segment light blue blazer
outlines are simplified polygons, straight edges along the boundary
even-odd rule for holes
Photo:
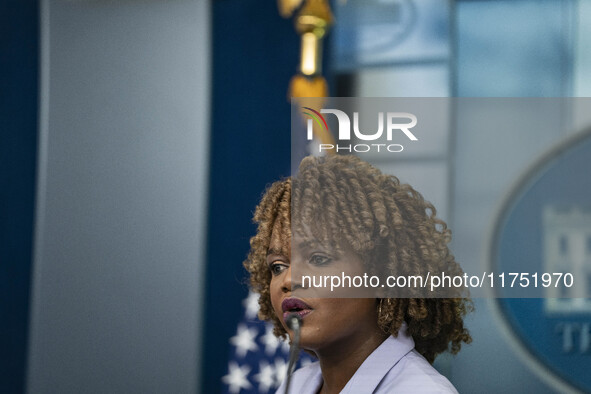
[[[390,336],[366,359],[355,373],[341,392],[343,394],[377,393],[458,393],[453,385],[442,375],[421,355],[414,348],[414,341],[406,332],[406,325],[403,324],[397,337]],[[319,363],[315,362],[296,371],[292,378],[290,393],[307,394],[317,394],[322,384],[322,376]],[[284,394],[285,380],[278,390],[276,394]]]

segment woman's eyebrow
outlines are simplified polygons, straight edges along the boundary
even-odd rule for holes
[[[275,248],[270,248],[267,253],[267,256],[274,255],[282,255],[284,254],[282,250]]]
[[[302,241],[298,243],[298,247],[302,249],[307,249],[322,248],[326,248],[327,247],[317,240],[313,239],[310,239],[306,240],[302,240]]]

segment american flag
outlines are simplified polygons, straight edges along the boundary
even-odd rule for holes
[[[274,392],[280,385],[286,376],[289,356],[289,343],[274,336],[272,323],[259,321],[257,315],[259,309],[258,300],[258,294],[250,292],[247,298],[243,300],[244,311],[244,317],[237,327],[236,335],[229,339],[230,350],[227,374],[222,377],[223,387],[223,393],[263,393]],[[301,352],[297,367],[304,366],[314,361],[308,354]]]

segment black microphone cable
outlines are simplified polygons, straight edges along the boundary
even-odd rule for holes
[[[286,325],[294,332],[293,340],[290,346],[290,355],[287,373],[287,377],[284,394],[288,394],[292,375],[294,371],[296,362],[298,358],[302,319],[301,316],[296,313],[292,313],[288,315],[286,321]]]

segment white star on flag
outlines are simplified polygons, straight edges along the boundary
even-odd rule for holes
[[[265,326],[265,334],[261,337],[261,341],[265,346],[265,352],[268,356],[272,356],[276,352],[277,348],[281,343],[282,341],[273,334],[273,325],[268,322]]]
[[[248,351],[256,351],[258,347],[255,342],[255,339],[257,335],[257,328],[249,329],[243,324],[238,324],[238,330],[237,335],[231,338],[230,341],[236,348],[236,354],[240,357],[244,357]]]
[[[279,358],[275,358],[275,372],[276,386],[274,387],[279,387],[287,375],[288,363],[283,359]]]
[[[229,373],[223,377],[222,376],[222,381],[229,386],[230,393],[238,393],[242,389],[248,389],[252,387],[250,383],[247,378],[250,369],[247,365],[241,366],[232,361],[228,365],[229,369]]]
[[[243,305],[245,308],[245,314],[247,319],[252,319],[256,318],[259,310],[259,306],[258,302],[259,296],[258,294],[251,291],[249,293],[247,298],[243,300]]]
[[[289,354],[290,349],[290,345],[289,341],[285,340],[279,340],[281,346],[284,353]]]
[[[259,368],[260,372],[258,374],[254,375],[254,379],[259,383],[259,392],[267,392],[270,388],[274,386],[275,382],[275,372],[273,366],[271,366],[264,360],[259,363]]]

